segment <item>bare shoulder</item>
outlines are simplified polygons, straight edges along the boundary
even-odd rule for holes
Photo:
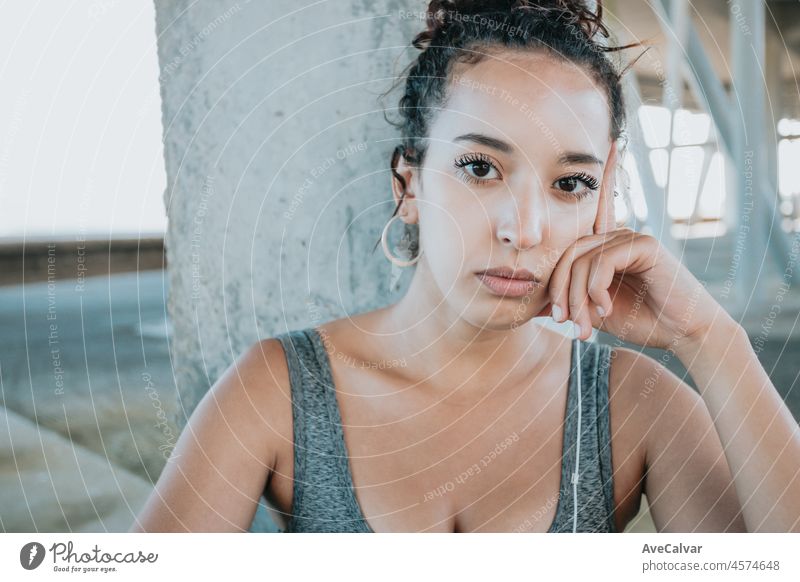
[[[628,410],[636,413],[639,418],[647,414],[653,400],[654,388],[667,369],[662,363],[655,360],[648,355],[629,348],[617,347],[611,348],[611,367],[609,373],[609,384],[610,398],[615,399],[618,405],[623,406]]]
[[[652,452],[653,443],[661,438],[662,434],[678,427],[675,423],[684,423],[691,411],[705,406],[697,392],[662,363],[646,354],[629,348],[617,347],[612,350],[612,361],[616,362],[611,367],[609,379],[610,391],[615,398],[617,406],[635,417],[640,425],[645,429],[641,436],[641,447]]]
[[[283,402],[288,375],[280,345],[277,340],[264,340],[248,346],[222,374],[200,401],[180,435],[174,449],[151,494],[130,531],[189,532],[214,532],[247,531],[277,460],[281,433],[285,433],[285,409],[290,411],[290,405]]]
[[[686,412],[686,407],[702,404],[699,395],[687,384],[680,379],[661,362],[644,353],[624,347],[614,347],[611,352],[612,364],[609,375],[610,397],[616,399],[616,404],[637,418],[644,425],[652,428],[653,422],[670,417],[678,417]]]
[[[274,443],[273,450],[278,451],[285,445],[293,442],[292,429],[292,406],[291,385],[286,352],[277,338],[266,338],[252,345],[243,355],[247,377],[253,397],[260,403],[258,407],[263,413],[268,425],[267,438]]]
[[[228,400],[230,406],[239,419],[249,422],[251,428],[260,427],[259,436],[269,442],[275,441],[275,437],[286,436],[286,425],[291,429],[291,423],[286,422],[286,410],[291,411],[290,401],[291,395],[289,373],[285,352],[280,341],[275,338],[266,338],[253,343],[243,350],[236,359],[222,374],[210,392],[215,393],[215,398]]]
[[[616,412],[617,424],[631,418],[630,438],[644,461],[644,478],[643,487],[657,531],[745,531],[732,479],[719,437],[705,403],[695,389],[666,367],[663,363],[635,350],[619,347],[612,350],[615,364],[611,367],[609,380],[610,392],[616,393],[610,404],[612,419]]]

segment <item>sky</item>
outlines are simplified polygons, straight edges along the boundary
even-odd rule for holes
[[[166,183],[163,155],[154,9],[152,1],[108,0],[60,1],[37,1],[0,3],[0,206],[0,239],[31,239],[47,237],[98,238],[161,235],[167,226],[163,195]]]

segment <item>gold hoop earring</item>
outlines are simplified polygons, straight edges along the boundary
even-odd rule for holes
[[[403,260],[392,255],[389,249],[387,239],[389,229],[393,221],[399,217],[399,215],[395,215],[386,223],[381,236],[381,242],[384,254],[391,263],[399,267],[407,267],[416,264],[422,255],[422,250],[411,260]]]

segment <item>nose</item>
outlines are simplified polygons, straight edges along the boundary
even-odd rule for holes
[[[545,202],[540,195],[537,185],[529,188],[523,193],[516,195],[510,194],[508,203],[503,210],[502,218],[499,222],[497,230],[497,237],[504,246],[512,246],[521,252],[541,244],[546,220]]]

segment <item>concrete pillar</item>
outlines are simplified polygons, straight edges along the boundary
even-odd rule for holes
[[[168,183],[164,198],[170,222],[165,242],[169,275],[168,308],[173,325],[171,352],[182,412],[175,422],[182,428],[199,400],[236,356],[254,341],[285,331],[380,307],[398,298],[389,292],[390,268],[380,249],[371,252],[393,210],[390,186],[389,158],[398,132],[385,122],[379,97],[417,50],[404,48],[424,23],[409,11],[424,9],[420,3],[385,0],[351,1],[272,0],[268,2],[221,0],[156,2],[165,158]],[[385,107],[396,107],[397,99],[387,99]],[[256,530],[269,528],[257,517]]]

